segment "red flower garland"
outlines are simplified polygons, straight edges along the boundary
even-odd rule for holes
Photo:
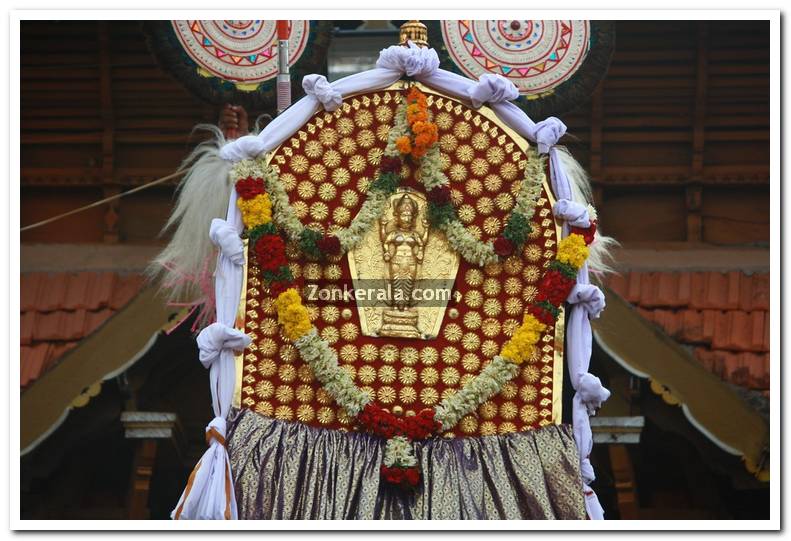
[[[449,203],[451,200],[451,192],[449,186],[440,186],[434,188],[427,192],[427,197],[428,201],[436,205],[443,205]]]
[[[378,406],[370,401],[356,419],[368,431],[388,440],[395,436],[403,436],[411,440],[418,440],[425,439],[442,429],[440,423],[434,420],[434,409],[424,409],[413,416],[400,418]]]
[[[414,488],[420,483],[420,471],[415,467],[406,468],[396,467],[388,467],[381,464],[380,473],[382,479],[391,484],[400,486],[406,488]]]
[[[245,200],[251,199],[260,194],[266,193],[265,192],[263,179],[258,177],[254,178],[249,176],[245,178],[238,180],[235,186],[237,194],[240,197]]]
[[[504,237],[500,236],[494,240],[493,247],[496,254],[501,257],[506,257],[511,255],[514,251],[514,247],[512,243]]]
[[[528,305],[528,312],[535,317],[542,323],[548,326],[554,325],[555,321],[555,315],[550,312],[543,307],[539,305],[535,304]]]
[[[340,241],[337,236],[332,235],[328,235],[323,237],[316,242],[316,246],[323,254],[332,255],[336,255],[340,253],[341,247]]]
[[[282,238],[278,235],[264,235],[258,239],[255,245],[255,252],[260,268],[265,271],[276,271],[282,266],[286,265],[287,261],[285,255],[285,244]]]
[[[597,227],[597,222],[593,220],[588,228],[572,227],[570,229],[570,234],[577,234],[582,235],[587,246],[592,244],[594,240]]]
[[[380,169],[382,173],[399,173],[403,165],[402,160],[398,157],[385,156],[381,158],[380,165]]]
[[[274,281],[269,285],[271,297],[276,298],[282,293],[288,289],[295,286],[293,282],[285,281]]]
[[[567,277],[557,270],[548,270],[544,275],[539,283],[538,288],[539,291],[536,298],[537,302],[547,301],[556,306],[559,306],[564,303],[575,284],[575,280]]]

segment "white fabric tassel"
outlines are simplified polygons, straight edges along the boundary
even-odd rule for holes
[[[208,448],[194,469],[178,504],[171,514],[172,519],[189,519],[236,520],[238,515],[228,454],[225,446],[226,430],[226,419],[230,411],[235,383],[235,350],[243,350],[250,342],[250,338],[234,327],[241,292],[243,267],[238,263],[239,247],[232,239],[233,233],[241,230],[241,217],[236,206],[236,191],[232,188],[228,205],[227,220],[214,220],[210,232],[211,240],[220,248],[215,275],[216,309],[217,322],[202,330],[197,339],[200,352],[200,361],[209,371],[212,405],[215,417],[206,428],[206,437]]]

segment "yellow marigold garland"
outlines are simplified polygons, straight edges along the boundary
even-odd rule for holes
[[[396,147],[398,151],[402,154],[408,154],[412,151],[412,147],[410,139],[408,136],[400,136],[396,141]]]
[[[264,193],[256,196],[250,199],[245,199],[240,197],[237,201],[237,205],[242,215],[242,219],[245,226],[250,229],[270,222],[272,218],[272,208],[271,201],[268,194]]]
[[[558,246],[557,260],[563,263],[566,263],[572,266],[577,270],[582,267],[589,255],[589,250],[586,244],[584,237],[579,234],[573,233],[561,240]]]
[[[523,324],[517,329],[512,337],[503,347],[501,351],[501,355],[510,361],[516,364],[520,364],[531,357],[535,344],[539,341],[541,334],[547,327],[540,322],[531,314],[525,314]]]
[[[289,340],[294,341],[308,333],[312,328],[308,312],[302,303],[301,297],[295,288],[289,288],[279,294],[275,302],[275,306],[278,316],[278,321],[283,327],[284,334]]]
[[[533,350],[541,335],[547,326],[530,313],[524,315],[523,323],[515,332],[511,339],[505,343],[501,350],[501,356],[516,364],[520,364],[531,357]],[[567,264],[577,271],[582,267],[589,255],[589,249],[582,234],[572,233],[559,242],[556,260],[561,263]]]

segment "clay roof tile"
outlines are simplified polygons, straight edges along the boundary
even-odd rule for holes
[[[626,276],[622,274],[614,274],[609,276],[607,282],[607,286],[617,294],[625,299],[627,297],[628,283],[628,279],[627,281],[628,273]]]
[[[629,273],[628,278],[628,287],[626,295],[626,299],[631,303],[638,305],[642,295],[642,274],[644,273],[634,271]]]
[[[22,347],[20,356],[22,365],[20,377],[20,385],[23,387],[27,386],[30,382],[38,378],[47,359],[50,346],[49,344],[40,344],[32,347]]]
[[[20,373],[22,386],[28,385],[56,363],[62,355],[78,345],[79,341],[96,330],[104,322],[133,298],[144,284],[144,279],[136,274],[123,277],[111,272],[96,273],[92,272],[75,273],[30,273],[21,276],[21,320],[20,327],[22,355]]]
[[[703,326],[703,313],[696,310],[685,310],[681,312],[681,329],[679,335],[679,339],[685,342],[692,343],[704,343]]]
[[[36,310],[37,306],[38,294],[39,288],[42,282],[45,278],[45,275],[41,273],[29,273],[21,276],[20,285],[20,308],[21,312]]]
[[[757,310],[769,310],[769,273],[763,273],[750,276],[746,275],[742,277],[739,303],[739,308],[746,311]]]
[[[144,277],[137,275],[131,275],[119,279],[108,304],[109,308],[113,310],[117,310],[126,305],[139,291],[145,282]]]
[[[63,306],[68,288],[69,278],[67,273],[57,273],[56,274],[46,275],[39,287],[35,303],[37,311],[44,312],[51,312],[59,309]]]
[[[96,309],[89,301],[91,300],[90,293],[93,288],[94,273],[88,272],[82,272],[69,275],[68,287],[61,309],[71,310],[80,309]]]
[[[707,369],[733,383],[760,390],[768,388],[769,319],[769,275],[765,273],[749,275],[737,271],[727,272],[627,272],[620,276],[610,278],[608,285],[632,303],[642,317],[657,324],[667,334],[683,344],[694,346],[694,354]]]
[[[35,326],[36,312],[30,311],[22,313],[20,321],[20,337],[22,346],[28,346],[32,344]]]
[[[94,281],[93,286],[89,293],[91,298],[90,302],[93,309],[103,308],[108,307],[113,296],[114,289],[118,279],[118,275],[111,272],[102,272],[100,273],[94,273]]]

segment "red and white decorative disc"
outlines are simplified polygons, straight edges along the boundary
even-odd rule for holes
[[[443,39],[451,57],[458,67],[468,76],[476,79],[485,73],[495,73],[509,78],[524,96],[547,92],[570,78],[582,64],[589,50],[590,42],[590,21],[556,20],[535,21],[513,20],[504,21],[490,20],[443,20],[441,24]]]
[[[244,84],[256,84],[277,76],[277,42],[276,21],[250,20],[220,20],[210,21],[188,20],[175,20],[172,24],[185,52],[203,69],[212,75],[226,80]],[[293,65],[305,50],[309,31],[309,21],[290,21],[289,54],[289,65]]]

